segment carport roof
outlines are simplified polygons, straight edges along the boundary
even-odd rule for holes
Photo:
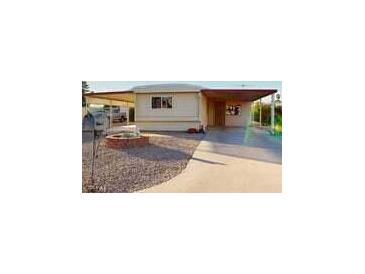
[[[93,98],[109,100],[120,101],[130,103],[134,103],[134,98],[133,91],[128,90],[126,91],[120,91],[100,92],[93,92],[84,94],[86,97]]]
[[[202,89],[201,92],[206,95],[210,99],[218,101],[236,100],[243,101],[255,101],[261,98],[277,92],[277,89],[251,88],[209,88],[205,89]]]
[[[218,101],[236,100],[243,101],[254,101],[266,96],[276,93],[278,89],[262,88],[219,88],[208,88],[200,87],[198,90],[198,86],[194,86],[193,92],[198,92],[200,91],[204,94],[210,99]],[[143,89],[143,93],[148,91],[152,93],[157,92],[157,85],[150,88],[151,89],[147,89],[147,86],[143,86],[140,90],[134,90],[134,89],[122,91],[96,92],[88,93],[84,95],[90,98],[110,100],[119,101],[130,103],[134,103],[134,97],[133,93],[140,93]],[[175,91],[176,86],[170,85],[164,85],[160,92]],[[184,85],[182,89],[178,89],[178,92],[187,92],[188,89],[193,87],[186,85]]]

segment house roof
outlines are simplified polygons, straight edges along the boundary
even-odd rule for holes
[[[144,85],[136,86],[130,89],[134,92],[137,93],[142,93],[163,92],[200,92],[204,87],[196,85],[179,83],[169,83],[167,84],[162,84]]]

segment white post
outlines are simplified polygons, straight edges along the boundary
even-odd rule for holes
[[[274,122],[275,116],[275,94],[272,94],[271,97],[271,128],[272,132],[274,132],[275,126],[275,120]]]
[[[129,125],[129,107],[128,102],[126,106],[126,111],[127,125]]]
[[[110,119],[109,117],[110,121],[109,120],[110,123],[110,130],[112,127],[113,122],[112,111],[112,103],[110,100],[109,107],[109,113]]]
[[[259,105],[260,103],[259,110],[259,123],[261,127],[262,125],[262,100],[260,97]]]

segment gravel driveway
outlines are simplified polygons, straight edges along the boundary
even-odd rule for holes
[[[90,135],[86,133],[83,134],[82,151],[82,165],[83,169],[82,180],[82,188],[83,192],[132,192],[144,189],[164,182],[174,177],[183,171],[204,134],[192,134],[176,132],[166,132],[162,133],[143,133],[150,136],[150,144],[144,147],[131,148],[118,150],[105,148],[104,140],[100,141],[100,146],[98,152],[98,157],[95,161],[94,178],[94,184],[90,186],[90,173],[92,144]]]

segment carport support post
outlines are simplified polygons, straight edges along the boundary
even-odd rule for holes
[[[262,125],[262,101],[260,97],[259,105],[260,103],[259,108],[259,123],[261,127]]]
[[[271,130],[274,134],[275,124],[275,119],[274,121],[275,117],[275,94],[272,94],[271,97]]]
[[[109,107],[109,120],[110,126],[109,124],[111,130],[113,121],[112,114],[112,103],[110,100]]]
[[[255,102],[254,100],[251,104],[250,115],[251,125],[254,125],[254,112]]]
[[[126,120],[128,126],[129,124],[129,105],[127,102],[126,107],[126,116],[127,122]]]

